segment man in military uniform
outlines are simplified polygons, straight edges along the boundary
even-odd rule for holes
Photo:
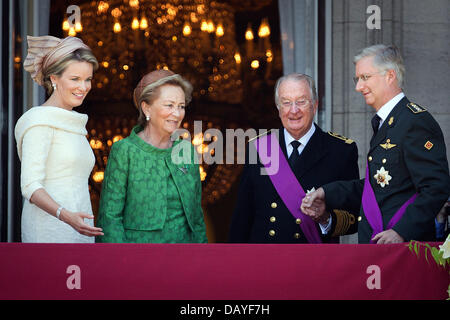
[[[240,243],[314,243],[338,241],[337,235],[356,232],[356,215],[349,212],[349,208],[343,207],[330,213],[329,217],[316,223],[300,211],[301,200],[295,195],[301,188],[303,194],[326,183],[344,179],[359,179],[357,159],[358,155],[356,144],[351,140],[335,134],[323,132],[313,121],[318,105],[317,95],[313,78],[302,74],[291,74],[278,79],[275,89],[275,100],[283,126],[280,130],[274,130],[249,142],[246,155],[247,159],[241,179],[237,203],[232,219],[229,237],[229,242]],[[252,148],[259,147],[263,139],[271,139],[279,147],[276,161],[280,160],[276,174],[263,174],[261,170],[264,166],[261,160],[263,153],[258,149],[257,161],[251,162],[248,155]],[[352,212],[357,213],[359,206]]]
[[[440,127],[426,109],[408,100],[402,91],[402,85],[405,68],[399,51],[395,46],[376,45],[364,49],[354,58],[356,91],[360,92],[368,105],[375,109],[376,113],[372,122],[374,133],[367,156],[366,178],[361,180],[346,181],[327,184],[304,198],[301,211],[315,219],[322,219],[328,215],[323,209],[316,211],[318,201],[324,201],[327,208],[339,207],[344,204],[361,205],[358,229],[359,243],[398,243],[411,240],[430,241],[435,240],[435,230],[434,219],[450,194],[450,180],[444,139]]]

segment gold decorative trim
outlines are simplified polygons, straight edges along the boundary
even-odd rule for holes
[[[407,104],[407,107],[415,114],[416,114],[427,111],[427,109],[425,109],[425,108],[418,105],[414,103],[411,102]]]
[[[330,131],[328,131],[329,132],[327,133],[333,137],[337,138],[344,141],[345,143],[350,144],[354,142],[355,141],[344,136],[334,133]]]
[[[335,213],[336,217],[336,225],[332,237],[343,235],[345,235],[349,229],[351,225],[355,224],[355,217],[348,212],[349,211],[334,209],[333,212]]]

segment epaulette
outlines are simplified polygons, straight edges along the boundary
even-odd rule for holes
[[[248,142],[250,142],[256,139],[269,133],[271,133],[269,132],[273,129],[271,129],[265,132],[250,139],[249,140]]]
[[[331,136],[339,139],[345,141],[345,143],[350,144],[351,144],[355,141],[344,136],[334,133],[330,131],[328,131],[328,134],[331,135]]]
[[[407,107],[415,114],[416,114],[427,111],[427,109],[425,109],[425,108],[418,105],[414,103],[411,102],[407,104]]]

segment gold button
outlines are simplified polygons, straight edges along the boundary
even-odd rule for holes
[[[271,207],[275,209],[276,207],[277,209],[277,203],[273,202],[271,205]]]
[[[389,143],[390,143],[390,139],[387,139],[386,142]]]
[[[360,215],[358,218],[358,222],[359,222],[363,219],[362,218]]]
[[[274,236],[275,235],[275,231],[274,230],[270,230],[269,233],[270,236]]]
[[[272,222],[272,223],[276,221],[276,219],[273,215],[271,218],[270,216],[270,222]]]
[[[372,159],[372,156],[369,156],[368,159],[370,161],[372,161],[373,157]]]
[[[295,239],[299,239],[300,238],[300,234],[299,233],[295,233],[294,236]]]
[[[382,163],[385,164],[387,160],[384,158],[383,160],[382,158]]]
[[[301,224],[301,219],[299,218],[296,219],[296,224]]]

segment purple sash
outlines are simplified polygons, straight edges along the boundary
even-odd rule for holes
[[[302,187],[292,171],[279,145],[278,140],[275,134],[270,134],[256,139],[254,143],[262,164],[267,170],[269,177],[277,192],[288,209],[294,217],[301,220],[300,226],[309,243],[320,243],[322,242],[314,221],[300,210],[300,206],[305,195],[305,193]],[[275,160],[279,162],[274,164],[279,166],[277,171],[272,173],[271,167],[274,163]],[[274,154],[274,157],[271,157],[271,149],[272,143],[279,155]],[[268,137],[271,137],[270,144]]]
[[[370,183],[369,170],[368,163],[366,166],[366,172],[363,192],[362,199],[362,204],[364,213],[369,223],[373,230],[373,233],[371,239],[377,234],[384,230],[383,225],[382,214],[377,202],[373,189]],[[407,207],[413,202],[417,196],[417,192],[408,200],[401,206],[391,219],[388,224],[386,229],[391,229],[401,218],[405,212]],[[373,243],[372,239],[370,243]]]

